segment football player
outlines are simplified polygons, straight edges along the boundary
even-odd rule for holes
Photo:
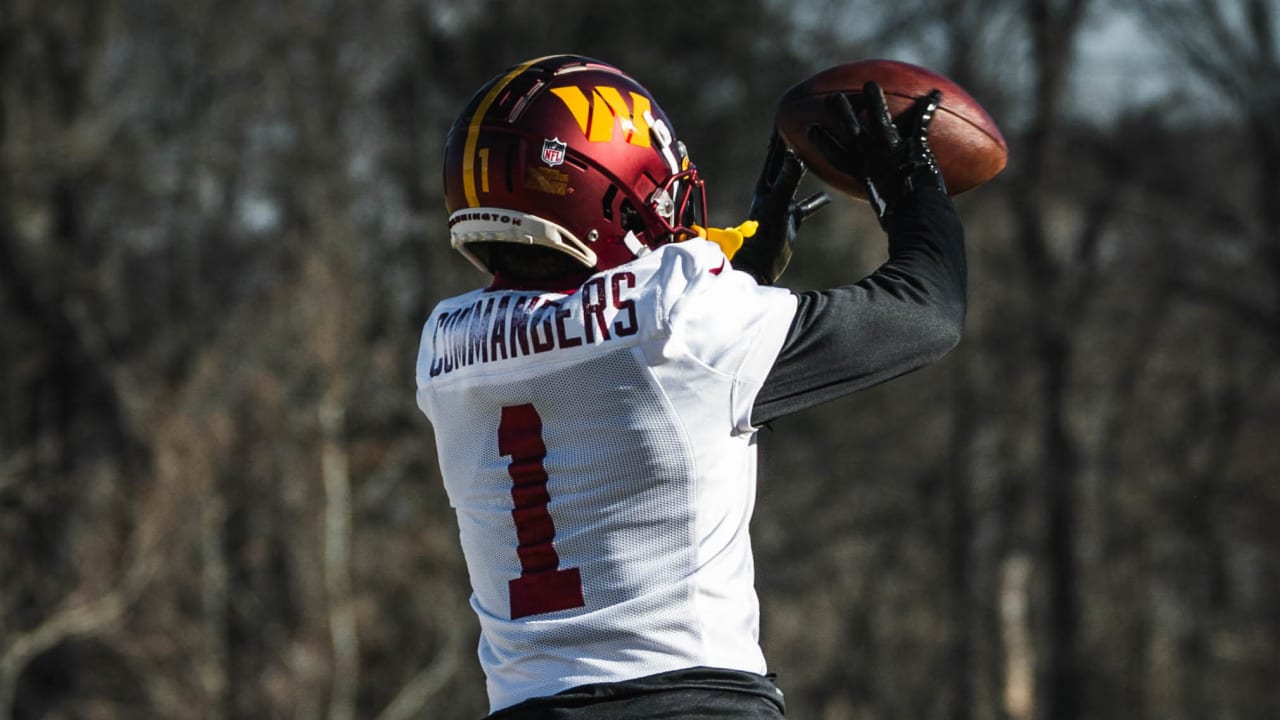
[[[894,125],[876,86],[866,87],[867,112],[861,120],[845,95],[832,96],[843,122],[813,129],[813,139],[834,164],[867,180],[889,243],[889,260],[873,274],[838,288],[796,293],[773,285],[788,263],[797,227],[827,198],[793,199],[805,167],[774,134],[746,224],[734,229],[707,228],[703,181],[665,113],[646,89],[619,69],[589,58],[563,55],[535,59],[505,71],[478,90],[448,134],[444,173],[452,245],[491,278],[485,287],[439,302],[425,323],[417,366],[417,401],[434,428],[442,477],[457,520],[481,631],[478,650],[494,718],[776,718],[784,715],[783,694],[774,686],[758,641],[759,616],[748,528],[756,492],[757,429],[771,420],[900,375],[941,357],[959,341],[964,316],[966,275],[962,227],[928,149],[927,130],[939,96],[924,97]]]

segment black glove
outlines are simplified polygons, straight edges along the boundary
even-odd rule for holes
[[[791,260],[797,230],[805,219],[830,202],[829,195],[820,192],[800,202],[794,201],[794,194],[805,173],[805,165],[774,131],[770,140],[763,170],[757,182],[747,219],[759,222],[755,234],[745,239],[743,245],[732,257],[734,267],[752,273],[761,284],[772,285],[781,275]]]
[[[865,104],[866,120],[860,121],[848,97],[841,93],[832,94],[828,100],[831,110],[841,119],[840,127],[833,129],[817,125],[810,128],[810,138],[831,164],[841,171],[863,179],[867,187],[870,201],[882,226],[886,228],[900,199],[921,184],[932,184],[946,192],[944,182],[927,140],[928,129],[941,100],[941,93],[936,89],[918,99],[895,123],[889,113],[881,88],[872,81],[864,85],[861,97]]]

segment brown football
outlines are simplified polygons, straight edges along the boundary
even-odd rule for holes
[[[928,139],[950,195],[955,195],[987,182],[1002,170],[1007,162],[1008,148],[1000,129],[982,106],[966,91],[948,78],[927,69],[900,61],[872,59],[838,65],[822,71],[788,89],[779,100],[775,120],[779,133],[814,173],[831,186],[854,197],[866,199],[867,193],[862,181],[831,166],[809,139],[809,128],[815,124],[832,125],[837,120],[826,107],[825,98],[834,92],[860,96],[865,82],[874,81],[883,89],[889,111],[895,118],[910,107],[915,100],[936,88],[942,92],[941,104],[929,128]],[[858,97],[850,97],[855,110],[863,108]]]

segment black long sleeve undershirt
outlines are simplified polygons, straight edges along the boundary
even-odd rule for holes
[[[901,201],[888,228],[889,259],[873,273],[856,283],[826,290],[798,292],[798,309],[781,351],[753,406],[752,421],[757,426],[788,414],[864,389],[921,367],[940,358],[959,342],[964,320],[967,289],[967,276],[963,227],[952,201],[938,188],[923,185]]]

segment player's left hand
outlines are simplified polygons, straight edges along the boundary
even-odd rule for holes
[[[830,202],[830,197],[822,191],[799,202],[795,202],[794,195],[805,173],[805,165],[774,131],[771,136],[763,170],[757,182],[748,215],[749,219],[759,223],[754,234],[747,238],[732,259],[734,267],[750,273],[762,284],[771,285],[776,282],[790,262],[798,229],[803,221]]]

